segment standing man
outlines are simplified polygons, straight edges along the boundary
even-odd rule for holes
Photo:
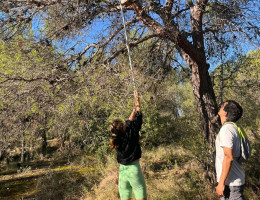
[[[218,184],[216,188],[216,192],[219,197],[221,197],[221,200],[244,200],[243,193],[243,189],[245,182],[245,173],[241,163],[236,160],[240,155],[240,140],[238,131],[236,127],[232,124],[226,122],[232,122],[236,123],[242,115],[243,111],[242,107],[236,102],[232,100],[228,100],[222,104],[218,113],[220,117],[222,126],[216,138],[215,145],[216,143],[216,157],[215,164],[217,176],[217,180]]]

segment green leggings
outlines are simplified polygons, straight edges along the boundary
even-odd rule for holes
[[[123,199],[127,199],[131,198],[132,193],[132,189],[133,191],[136,199],[143,199],[147,197],[145,180],[144,179],[143,173],[142,173],[140,165],[138,161],[134,161],[126,165],[124,165],[120,164],[119,173],[119,188],[120,198]]]

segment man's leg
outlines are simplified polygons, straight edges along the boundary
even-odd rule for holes
[[[223,200],[244,200],[243,192],[244,186],[244,185],[240,186],[225,186],[224,192],[224,196],[220,199]]]
[[[230,189],[230,199],[233,200],[244,200],[243,192],[244,186],[244,185],[240,186],[231,186]]]
[[[224,196],[220,198],[222,199],[220,200],[229,200],[230,194],[230,190],[229,186],[225,186],[224,193],[223,191]]]

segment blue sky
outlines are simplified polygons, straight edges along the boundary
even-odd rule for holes
[[[66,50],[67,49],[77,44],[76,48],[71,51],[72,54],[72,52],[77,53],[81,51],[89,44],[91,44],[97,42],[99,37],[106,37],[108,33],[106,29],[111,24],[109,20],[104,21],[103,22],[101,18],[97,20],[96,19],[95,23],[88,27],[88,30],[84,31],[83,29],[81,34],[77,34],[76,36],[68,38],[62,41],[57,41],[53,43],[58,47],[58,49],[65,52]],[[210,67],[209,71],[211,71],[222,62],[225,62],[229,60],[233,56],[234,48],[233,50],[232,47],[227,51],[223,52],[222,60],[219,58],[217,58],[209,60]],[[239,53],[244,54],[248,53],[251,50],[255,50],[260,47],[259,46],[248,43],[248,41],[243,41],[243,38],[240,38],[241,40],[240,44],[244,47],[239,49]],[[40,18],[36,18],[36,19],[33,23],[33,28],[35,31],[36,35],[39,35],[39,29],[42,27],[43,23],[38,19]],[[187,64],[180,58],[178,58],[179,62],[183,64],[183,66]],[[255,10],[256,12],[258,8],[256,5]],[[118,22],[122,23],[122,19]],[[216,49],[216,51],[220,51],[220,49]],[[164,3],[165,1],[166,0],[161,1]],[[259,1],[258,5],[259,7],[260,3]]]

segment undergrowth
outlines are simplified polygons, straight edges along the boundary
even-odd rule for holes
[[[170,145],[168,146],[161,146],[147,151],[143,151],[143,155],[140,161],[147,185],[148,199],[154,200],[191,199],[209,199],[213,200],[218,198],[212,194],[212,188],[206,184],[204,180],[203,167],[192,157],[192,153],[180,147]],[[118,170],[119,166],[114,156],[110,154],[107,156],[106,163],[102,171],[102,180],[94,186],[93,189],[86,193],[86,197],[85,200],[102,200],[107,199],[112,200],[119,199],[118,188]],[[133,194],[133,199],[135,199]]]
[[[175,145],[160,146],[149,150],[144,150],[142,158],[140,162],[146,181],[149,200],[192,200],[196,199],[207,200],[219,200],[215,192],[215,185],[209,184],[205,177],[206,175],[202,164],[198,159],[194,152],[175,144]],[[88,190],[85,194],[85,200],[112,200],[119,199],[118,188],[118,171],[119,165],[116,161],[115,154],[108,154],[100,169],[101,175],[102,178],[93,186],[92,190]],[[245,190],[245,196],[247,200],[257,200],[257,194],[251,186],[246,185]],[[135,200],[134,194],[131,199]],[[248,183],[252,184],[252,181]]]

